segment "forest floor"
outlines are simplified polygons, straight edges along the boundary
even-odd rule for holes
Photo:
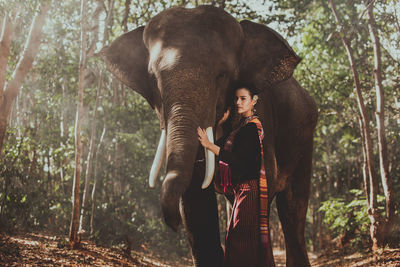
[[[315,254],[310,252],[308,253],[310,261],[312,267],[359,267],[363,266],[384,267],[400,267],[400,248],[392,249],[387,248],[376,251],[375,253],[366,251],[353,253],[346,253],[346,251],[332,250],[328,253],[322,254]],[[274,256],[277,267],[281,267],[286,266],[285,261],[286,260],[285,251],[278,250],[274,250]]]
[[[45,234],[33,233],[23,233],[11,235],[0,233],[0,266],[20,266],[24,265],[35,266],[163,266],[167,267],[171,266],[176,267],[192,266],[191,259],[182,259],[179,263],[173,262],[168,262],[146,254],[134,251],[129,254],[121,248],[109,248],[98,246],[91,242],[83,241],[80,249],[74,250],[69,249],[63,240],[58,237]],[[312,267],[339,266],[400,266],[400,249],[383,249],[373,253],[365,253],[345,254],[333,251],[326,255],[321,255],[309,254]],[[285,255],[284,251],[274,250],[275,261],[277,266],[285,266]]]

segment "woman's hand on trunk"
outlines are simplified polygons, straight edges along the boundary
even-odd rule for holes
[[[200,127],[198,127],[197,130],[198,135],[198,139],[202,145],[204,147],[208,149],[210,147],[211,143],[208,138],[206,131]]]
[[[200,127],[197,128],[198,135],[198,139],[204,148],[208,149],[216,155],[218,156],[220,151],[220,147],[210,142],[207,135],[206,131]]]

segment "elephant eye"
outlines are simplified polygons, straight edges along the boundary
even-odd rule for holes
[[[227,72],[222,72],[217,76],[217,80],[226,79],[228,76]]]

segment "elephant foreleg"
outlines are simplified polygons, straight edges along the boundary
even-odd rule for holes
[[[292,176],[288,178],[288,186],[286,190],[277,194],[276,202],[279,216],[282,226],[285,238],[286,248],[286,266],[290,267],[295,266],[310,266],[306,248],[306,244],[304,235],[307,209],[308,203],[311,174],[312,154],[312,143],[309,151],[303,154],[297,168]]]
[[[181,215],[188,235],[194,262],[196,266],[222,267],[223,255],[220,239],[217,205],[215,192],[213,186],[210,186],[206,189],[201,189],[201,183],[197,183],[199,177],[193,177],[192,182],[189,188],[182,197],[181,208]],[[196,171],[196,167],[195,166],[194,175],[195,176],[199,173],[205,173]]]

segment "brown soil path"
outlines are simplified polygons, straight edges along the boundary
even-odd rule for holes
[[[385,267],[400,267],[400,248],[394,249],[387,248],[379,250],[374,253],[370,252],[347,254],[346,255],[345,251],[340,252],[337,250],[330,251],[329,255],[319,255],[309,252],[309,256],[310,262],[312,267],[358,267],[362,266]],[[279,250],[274,250],[274,256],[276,267],[282,267],[286,266],[286,258],[285,251]]]
[[[276,266],[277,267],[285,267],[286,265],[286,254],[284,250],[282,250],[274,249],[273,253]],[[317,259],[317,257],[315,254],[311,253],[307,254],[309,255],[310,262],[312,266],[315,266],[315,263]]]
[[[76,250],[72,250],[67,247],[64,241],[54,236],[42,234],[29,233],[13,235],[0,234],[0,266],[95,266],[152,266],[169,267],[171,265],[142,253],[131,251],[130,256],[123,250],[119,248],[108,248],[97,246],[91,242],[85,241],[81,243],[81,248]],[[173,266],[186,266],[188,265],[173,264]]]
[[[144,266],[179,267],[192,266],[191,259],[182,259],[179,263],[162,260],[144,253],[133,251],[128,255],[122,248],[108,248],[97,246],[89,241],[82,242],[81,248],[77,250],[71,250],[66,246],[65,242],[54,236],[42,234],[28,233],[9,235],[0,233],[0,266],[105,266]],[[309,252],[310,263],[314,267],[336,267],[371,266],[400,267],[400,248],[396,249],[383,249],[373,253],[369,252],[349,254],[348,255],[335,251],[329,251],[329,255],[317,255]],[[278,250],[274,250],[274,256],[277,267],[285,266],[285,251]]]

